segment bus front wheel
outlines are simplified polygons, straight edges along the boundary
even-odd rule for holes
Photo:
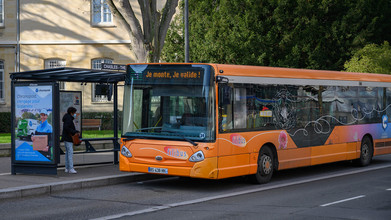
[[[361,143],[360,156],[355,162],[360,166],[365,166],[369,165],[372,159],[373,153],[373,146],[372,142],[370,138],[366,136],[367,137],[364,137]]]
[[[273,174],[274,169],[275,165],[275,159],[272,151],[269,146],[264,146],[260,151],[258,157],[258,165],[257,172],[253,177],[255,182],[260,184],[269,182]]]

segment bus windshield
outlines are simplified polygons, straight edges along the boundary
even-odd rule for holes
[[[214,91],[211,78],[211,70],[210,66],[204,65],[129,65],[124,90],[124,112],[122,133],[123,137],[134,138],[169,139],[193,141],[206,142],[215,140],[215,116]]]

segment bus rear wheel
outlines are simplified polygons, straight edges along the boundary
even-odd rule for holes
[[[275,159],[272,151],[269,146],[264,146],[260,151],[258,158],[258,165],[257,172],[253,177],[255,183],[259,183],[260,184],[269,182],[273,174],[275,165]]]
[[[361,166],[365,166],[369,165],[372,159],[373,155],[373,146],[372,142],[370,138],[366,136],[366,137],[363,138],[361,145],[360,158],[359,158],[355,161],[357,165]]]

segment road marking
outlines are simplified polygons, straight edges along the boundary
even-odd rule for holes
[[[391,191],[391,188],[390,188],[388,189],[387,190],[387,191]]]
[[[358,196],[350,198],[337,201],[321,205],[319,206],[324,207],[340,203],[343,203],[344,202],[353,200],[365,197],[365,195],[362,195]]]
[[[391,164],[377,167],[368,167],[364,169],[357,170],[340,173],[327,175],[327,176],[316,177],[308,179],[303,180],[299,180],[287,183],[265,186],[259,188],[230,193],[212,196],[191,200],[163,205],[157,206],[152,207],[135,211],[113,215],[101,217],[92,220],[105,220],[121,218],[125,217],[154,212],[158,211],[182,206],[195,204],[214,200],[226,198],[248,194],[258,192],[274,189],[286,187],[301,184],[306,183],[338,177],[355,174],[386,168],[390,168]]]

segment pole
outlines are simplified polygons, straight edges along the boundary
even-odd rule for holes
[[[16,175],[15,164],[15,125],[16,127],[15,122],[15,82],[13,78],[11,81],[11,173],[12,175]]]
[[[17,21],[17,25],[16,42],[16,46],[15,63],[15,72],[20,72],[20,22],[21,24],[20,17],[20,0],[17,0],[16,2],[17,6],[16,13]]]
[[[184,16],[185,30],[185,62],[188,63],[189,63],[189,29],[188,24],[189,26],[188,17],[188,0],[185,0]]]
[[[114,125],[113,123],[114,137],[115,139],[113,143],[114,151],[114,164],[118,164],[119,160],[118,155],[119,151],[118,136],[118,86],[116,81],[114,84],[113,93],[114,91]]]

